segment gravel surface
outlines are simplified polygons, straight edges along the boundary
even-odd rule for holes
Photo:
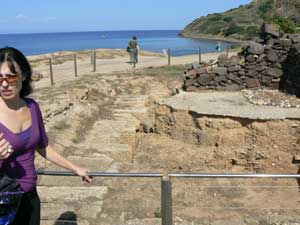
[[[242,92],[244,96],[247,100],[248,102],[256,105],[260,105],[273,106],[283,108],[300,108],[300,98],[299,98],[294,95],[287,94],[277,90],[242,90]]]
[[[278,107],[271,105],[257,104],[253,104],[249,102],[242,92],[205,92],[201,93],[191,92],[180,92],[180,93],[167,99],[163,99],[159,104],[164,104],[175,110],[186,110],[195,112],[204,115],[228,116],[235,117],[253,119],[265,120],[278,119],[300,119],[300,108],[290,108]]]

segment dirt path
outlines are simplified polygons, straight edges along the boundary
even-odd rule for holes
[[[154,78],[134,75],[101,75],[97,74],[89,79],[71,81],[61,87],[57,86],[43,89],[36,92],[34,97],[40,103],[47,123],[46,125],[51,142],[61,154],[80,165],[85,166],[94,171],[121,172],[125,168],[129,168],[133,157],[133,150],[136,140],[136,131],[140,126],[140,119],[147,115],[149,99],[165,97],[170,95],[168,88]],[[127,220],[145,215],[140,211],[145,209],[136,207],[130,209],[131,202],[144,195],[142,193],[133,197],[132,188],[139,188],[141,183],[134,181],[128,185],[130,192],[127,194],[119,190],[126,187],[118,184],[127,180],[95,178],[94,183],[87,188],[83,187],[78,177],[62,177],[40,176],[38,189],[42,200],[42,225],[52,225],[57,218],[68,221],[75,221],[80,225],[117,224],[127,224]],[[38,168],[44,168],[48,170],[57,170],[58,168],[40,158],[36,159]],[[148,217],[154,219],[155,223],[160,222],[160,218],[153,218],[152,212],[156,209],[149,203],[147,209],[151,209],[151,213],[146,215]],[[142,180],[143,185],[147,185],[147,181]],[[159,187],[155,193],[159,197]],[[115,203],[121,201],[119,206]]]

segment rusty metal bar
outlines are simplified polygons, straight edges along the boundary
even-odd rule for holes
[[[170,67],[171,63],[171,51],[169,47],[167,51],[168,55],[168,64]]]
[[[49,63],[50,75],[51,85],[54,85],[53,74],[52,64],[52,60],[53,59],[49,58]]]
[[[230,57],[229,56],[229,50],[227,45],[226,50],[226,58]]]
[[[77,63],[76,54],[74,54],[73,58],[74,56],[74,74],[76,78],[77,76]]]
[[[96,51],[94,51],[93,54],[93,72],[97,71],[96,70]]]
[[[201,48],[200,46],[198,50],[199,56],[199,66],[201,64],[202,58],[202,53]]]

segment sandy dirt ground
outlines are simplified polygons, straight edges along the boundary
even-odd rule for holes
[[[149,53],[142,54],[136,70],[129,66],[127,53],[105,51],[97,56],[97,72],[91,72],[90,55],[78,57],[78,78],[74,77],[74,62],[70,59],[53,60],[54,86],[50,84],[48,63],[35,63],[34,70],[42,73],[43,78],[34,85],[39,89],[34,92],[33,96],[40,104],[43,113],[50,142],[58,152],[79,165],[88,167],[93,171],[116,172],[180,172],[287,173],[296,173],[299,164],[292,164],[293,155],[299,151],[300,122],[295,120],[258,121],[245,119],[198,115],[188,110],[173,110],[164,105],[158,106],[159,100],[170,97],[178,87],[182,86],[182,75],[188,66],[183,66],[178,64],[190,64],[198,60],[198,56],[173,57],[170,63],[179,65],[168,67],[166,57]],[[173,196],[174,224],[181,225],[284,225],[299,225],[299,199],[298,184],[296,180],[219,180],[173,179]],[[39,190],[42,201],[42,225],[53,225],[56,219],[73,220],[70,224],[87,225],[161,225],[160,196],[160,179],[134,179],[95,178],[93,184],[84,190],[78,177],[65,177],[39,176]],[[37,168],[49,170],[58,170],[55,166],[38,157],[36,161]],[[217,54],[209,54],[201,56],[204,61],[217,58]],[[155,133],[147,133],[146,130],[151,127],[155,128]],[[70,211],[75,217],[69,217]]]
[[[129,56],[124,50],[101,50],[97,50],[96,73],[108,73],[124,71],[132,71],[138,69],[150,67],[156,67],[168,65],[168,58],[162,54],[141,51],[138,64],[134,69],[129,63]],[[49,61],[49,57],[52,59],[53,80],[56,86],[63,81],[72,80],[75,78],[75,70],[73,52],[59,52],[61,53],[48,54],[37,56],[32,56],[28,57],[33,66],[33,70],[41,74],[44,77],[35,83],[35,88],[42,88],[51,85]],[[84,52],[77,52],[77,77],[92,75],[94,67],[91,63],[91,54],[83,51]],[[199,55],[189,55],[185,56],[171,57],[170,64],[175,65],[190,64],[195,62],[199,62]],[[201,60],[206,63],[210,60],[216,60],[220,53],[207,53],[201,55]],[[235,52],[230,52],[229,56],[237,54]],[[61,57],[65,55],[69,55],[69,57]]]

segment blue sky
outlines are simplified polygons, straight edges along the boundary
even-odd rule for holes
[[[0,33],[29,33],[52,32],[90,31],[133,30],[147,30],[176,29],[180,30],[195,19],[201,16],[204,16],[210,13],[223,12],[229,9],[238,7],[240,5],[249,3],[252,0],[7,0],[1,2],[0,27]]]

